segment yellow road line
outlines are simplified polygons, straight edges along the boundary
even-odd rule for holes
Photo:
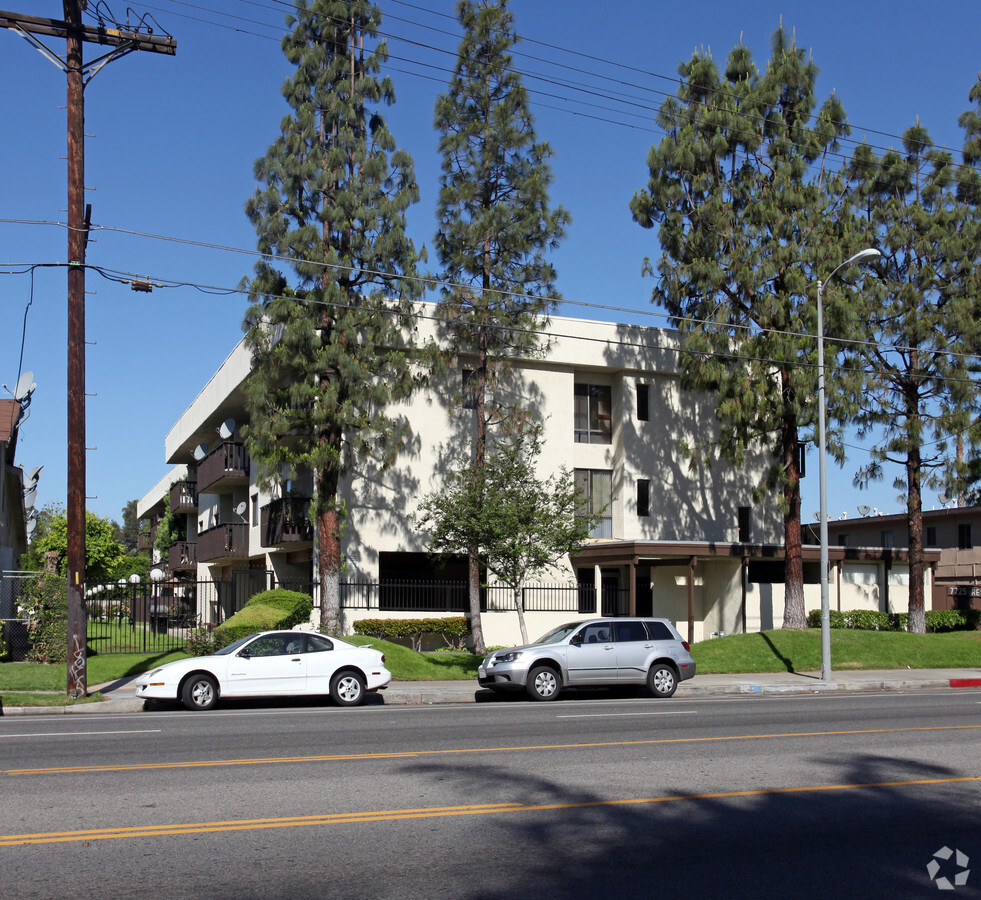
[[[777,788],[640,798],[526,805],[515,802],[462,806],[324,814],[317,815],[146,826],[128,826],[115,828],[29,834],[0,835],[0,847],[57,843],[84,842],[140,837],[144,838],[190,834],[201,834],[277,828],[402,821],[413,819],[526,812],[544,812],[575,809],[643,805],[672,802],[742,798],[786,794],[840,791],[861,789],[949,784],[981,781],[981,775],[943,778]]]
[[[0,770],[0,774],[10,776],[109,772],[232,766],[394,759],[439,755],[521,752],[609,747],[647,746],[652,745],[822,737],[978,729],[981,725],[957,725],[811,732],[693,737],[606,742],[571,743],[509,747],[460,748],[446,750],[422,750],[391,753],[378,753],[319,755],[308,756],[185,761],[153,763],[135,763]]]

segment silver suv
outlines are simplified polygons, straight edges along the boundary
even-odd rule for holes
[[[584,687],[630,685],[645,685],[657,697],[673,696],[679,682],[695,676],[696,666],[688,645],[669,621],[659,618],[614,618],[579,621],[557,627],[532,644],[491,652],[478,668],[479,685],[496,691],[523,690],[534,700],[555,700],[565,687]]]

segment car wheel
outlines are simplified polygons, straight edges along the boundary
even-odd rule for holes
[[[215,679],[207,674],[201,673],[192,676],[187,679],[182,687],[181,696],[182,702],[188,710],[207,710],[212,708],[217,704],[219,697],[218,685]]]
[[[531,699],[544,701],[555,700],[559,695],[562,687],[560,675],[553,669],[547,666],[540,666],[530,670],[526,686],[526,690]]]
[[[333,676],[330,686],[330,695],[335,704],[346,706],[356,706],[363,702],[365,694],[365,680],[360,673],[353,671],[342,671]]]
[[[678,681],[676,672],[671,665],[658,663],[652,666],[648,674],[648,687],[651,693],[657,697],[664,698],[671,697],[675,692]]]

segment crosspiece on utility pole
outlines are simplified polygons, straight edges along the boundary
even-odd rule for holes
[[[86,0],[63,0],[65,20],[61,21],[0,11],[0,26],[17,32],[67,74],[68,250],[67,499],[68,637],[67,690],[70,697],[77,698],[87,693],[87,626],[84,602],[85,562],[85,256],[90,214],[84,203],[84,101],[85,73],[90,81],[108,62],[134,51],[146,51],[175,55],[176,43],[170,35],[158,36],[145,32],[81,24],[81,16]],[[64,59],[47,47],[35,35],[66,38],[66,50]],[[87,64],[83,61],[83,43],[99,44],[112,49]]]

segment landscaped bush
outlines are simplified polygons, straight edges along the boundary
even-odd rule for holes
[[[31,661],[45,663],[65,663],[67,659],[68,630],[67,625],[67,580],[59,575],[46,574],[38,577],[36,581],[23,584],[19,603],[23,614],[27,619],[31,648],[27,657]]]
[[[412,649],[420,651],[423,637],[428,634],[439,634],[448,647],[458,650],[463,648],[467,636],[470,632],[470,621],[465,617],[448,617],[444,618],[409,619],[363,619],[354,623],[355,633],[387,640],[409,639]]]
[[[902,631],[907,629],[908,613],[891,613],[874,610],[857,610],[845,611],[829,610],[829,622],[831,628],[887,631],[885,630]],[[976,630],[981,622],[981,610],[929,610],[925,612],[926,631],[931,632],[946,632],[958,630]],[[811,610],[808,617],[808,625],[812,628],[821,628],[821,610]]]
[[[192,655],[206,655],[253,633],[276,629],[288,629],[308,621],[312,611],[312,599],[306,594],[282,589],[275,589],[254,595],[239,612],[217,627],[209,634],[199,629],[192,632],[185,646],[185,651]]]

